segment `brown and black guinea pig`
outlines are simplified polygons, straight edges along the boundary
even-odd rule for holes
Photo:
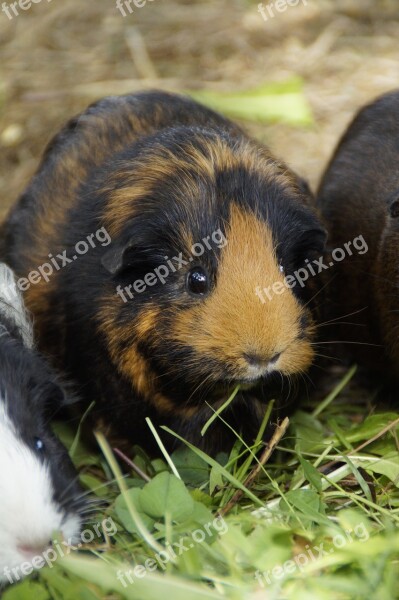
[[[340,247],[357,236],[362,235],[368,248],[367,252],[343,261],[335,266],[336,278],[331,280],[328,306],[327,320],[335,320],[328,337],[341,341],[348,354],[375,374],[379,373],[397,380],[399,376],[399,91],[394,91],[383,96],[361,109],[341,139],[322,179],[318,193],[318,204],[329,233],[329,246]]]
[[[314,356],[315,323],[304,287],[287,288],[269,301],[261,301],[255,290],[268,287],[301,266],[307,258],[323,251],[326,234],[317,219],[307,187],[285,164],[273,157],[267,148],[246,136],[238,126],[187,97],[160,92],[146,92],[128,96],[104,98],[68,123],[49,145],[37,173],[9,216],[3,229],[5,258],[22,279],[30,277],[25,293],[26,303],[34,315],[39,345],[78,385],[79,395],[96,403],[95,418],[108,431],[152,450],[153,437],[144,420],[148,415],[156,426],[164,424],[210,453],[229,448],[234,437],[228,427],[218,419],[202,439],[200,429],[239,383],[243,387],[223,417],[251,443],[256,434],[268,403],[273,397],[283,406],[289,402]],[[87,252],[77,256],[78,241],[92,239],[101,227],[109,237],[109,243],[91,245]],[[46,280],[37,276],[39,266],[57,259],[62,265]],[[175,439],[165,434],[167,445],[173,447]]]

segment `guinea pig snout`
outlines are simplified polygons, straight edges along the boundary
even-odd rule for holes
[[[258,378],[270,373],[275,370],[276,364],[281,356],[281,352],[277,352],[269,356],[259,353],[251,351],[243,353],[242,357],[244,360],[248,378]]]
[[[18,552],[22,555],[28,560],[41,555],[49,548],[52,544],[51,540],[36,540],[32,542],[32,541],[27,542],[27,541],[19,543],[17,547]]]
[[[259,354],[249,352],[242,355],[248,364],[254,367],[266,367],[270,364],[276,363],[279,358],[281,354],[280,352],[275,354],[271,357],[265,357]]]

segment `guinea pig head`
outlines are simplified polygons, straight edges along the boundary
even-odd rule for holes
[[[0,495],[0,583],[18,580],[22,576],[19,565],[41,555],[50,546],[54,532],[60,532],[66,541],[74,541],[79,537],[83,507],[82,491],[77,481],[77,476],[66,450],[52,431],[49,420],[69,399],[48,364],[33,348],[32,325],[24,307],[22,296],[17,288],[12,271],[0,262]]]
[[[77,482],[77,475],[73,468],[66,450],[50,429],[44,403],[54,406],[58,397],[62,398],[62,391],[56,384],[40,380],[38,373],[43,374],[42,364],[30,360],[28,366],[25,360],[15,356],[13,347],[6,349],[12,362],[8,363],[0,349],[0,357],[3,362],[0,368],[0,466],[1,473],[0,488],[0,582],[15,580],[11,570],[25,562],[41,556],[51,545],[55,532],[59,532],[67,544],[78,541],[82,521],[80,515],[83,508],[82,491]],[[37,373],[26,379],[26,366],[34,368]],[[8,371],[10,364],[17,370],[13,374]],[[22,573],[17,569],[18,578]],[[20,363],[14,363],[15,357]]]
[[[205,131],[194,131],[191,135],[163,134],[168,138],[141,149],[140,160],[134,160],[134,169],[126,156],[119,166],[118,183],[108,173],[104,222],[114,241],[102,261],[114,290],[101,300],[100,329],[106,336],[112,358],[120,372],[131,381],[135,389],[161,410],[189,416],[207,401],[219,402],[237,384],[259,390],[260,401],[271,398],[263,395],[269,381],[297,375],[307,370],[313,359],[312,339],[315,327],[300,286],[285,286],[285,276],[294,272],[309,257],[324,250],[325,234],[306,201],[300,181],[290,170],[271,156],[266,149],[243,140],[219,137]]]

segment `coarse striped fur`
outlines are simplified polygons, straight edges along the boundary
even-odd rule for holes
[[[221,422],[215,424],[203,440],[199,431],[216,406],[240,383],[243,389],[224,417],[250,441],[256,433],[268,402],[272,397],[285,405],[313,360],[314,320],[307,302],[307,290],[296,286],[262,304],[255,289],[270,286],[303,264],[305,259],[322,251],[326,235],[316,217],[306,185],[266,147],[253,140],[229,120],[185,97],[161,92],[147,92],[129,96],[104,98],[66,125],[49,146],[36,176],[9,216],[4,229],[6,257],[22,278],[65,249],[71,257],[76,243],[104,226],[113,241],[108,247],[98,246],[53,274],[50,281],[31,285],[25,295],[29,309],[34,313],[40,346],[79,384],[79,393],[97,402],[96,414],[101,424],[134,442],[150,448],[152,440],[143,418],[149,415],[157,425],[165,424],[211,452],[229,447],[232,433]],[[171,270],[163,285],[159,281],[125,301],[115,292],[137,282],[179,253],[187,260],[182,268]],[[211,238],[216,231],[227,243],[210,245],[201,256],[192,257],[192,245]],[[207,281],[206,293],[190,294],[189,283],[194,271]]]

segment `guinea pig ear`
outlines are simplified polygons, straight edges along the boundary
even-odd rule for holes
[[[44,386],[38,386],[35,396],[41,402],[45,401],[45,412],[52,418],[65,408],[79,401],[78,399],[71,390],[68,389],[68,384],[65,385],[62,381],[54,380],[48,380]]]
[[[130,237],[129,239],[112,245],[105,253],[102,257],[101,262],[104,268],[113,276],[118,274],[129,265],[129,259],[128,255],[134,246],[133,240]]]
[[[314,195],[307,180],[301,177],[298,177],[298,182],[300,191],[306,196],[310,197],[313,201]]]
[[[34,344],[33,337],[33,328],[31,320],[26,310],[22,293],[18,288],[16,278],[13,271],[4,263],[0,263],[0,312],[14,327],[18,337],[22,339],[25,346],[32,348]]]
[[[321,227],[308,230],[302,235],[300,244],[303,249],[311,254],[316,254],[321,255],[325,251],[327,240],[328,234],[326,230]]]

